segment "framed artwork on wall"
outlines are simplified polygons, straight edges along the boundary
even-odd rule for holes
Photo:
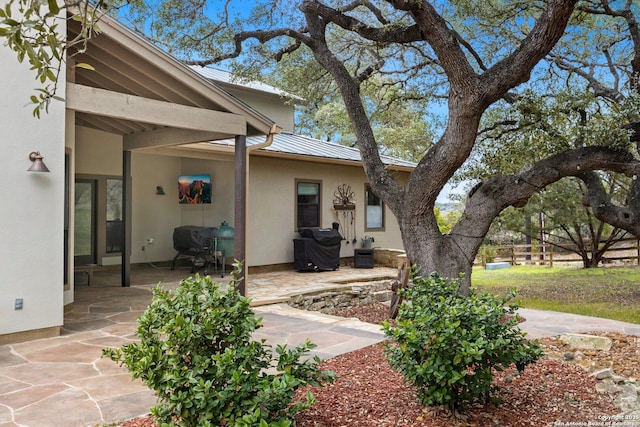
[[[178,176],[178,190],[179,204],[211,204],[211,199],[212,187],[210,174],[198,174],[196,175],[184,175]]]

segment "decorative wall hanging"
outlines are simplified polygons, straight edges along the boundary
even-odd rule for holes
[[[334,206],[336,220],[340,227],[340,231],[347,244],[352,243],[357,243],[356,232],[356,212],[355,195],[350,186],[343,184],[334,192],[334,198],[333,202]]]
[[[210,174],[201,174],[199,175],[184,175],[178,177],[178,196],[180,204],[210,204],[212,191],[211,178]]]

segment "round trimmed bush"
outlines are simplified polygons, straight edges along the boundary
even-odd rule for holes
[[[497,389],[492,384],[494,370],[501,370],[513,364],[521,371],[529,364],[534,362],[543,354],[538,341],[528,341],[518,326],[519,318],[516,312],[517,306],[506,306],[507,302],[515,296],[514,291],[501,299],[485,293],[477,294],[473,288],[468,295],[460,295],[458,280],[449,280],[434,274],[427,278],[415,276],[411,286],[401,291],[407,303],[401,305],[394,327],[387,321],[383,326],[385,334],[392,339],[386,344],[385,353],[392,367],[403,374],[408,381],[416,387],[419,399],[424,405],[445,405],[452,409],[459,409],[471,403],[489,401]]]
[[[227,290],[223,290],[208,277],[197,276],[182,281],[176,291],[165,290],[159,286],[155,288],[150,306],[138,320],[138,342],[124,345],[120,348],[103,350],[103,355],[126,366],[133,378],[139,378],[158,395],[158,404],[150,410],[162,426],[288,426],[296,412],[313,404],[313,396],[308,392],[305,401],[292,402],[296,389],[307,384],[316,385],[333,380],[333,373],[318,370],[319,357],[308,358],[308,352],[316,346],[309,341],[297,347],[278,346],[274,349],[263,341],[252,340],[251,335],[261,326],[250,307],[248,299],[240,295],[235,288],[237,269]]]

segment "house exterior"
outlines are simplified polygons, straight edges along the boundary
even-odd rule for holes
[[[24,106],[37,85],[26,64],[18,64],[12,51],[0,46],[2,96],[0,110],[3,118],[2,205],[0,292],[0,344],[27,339],[58,335],[66,307],[74,302],[74,264],[122,265],[124,286],[130,264],[172,260],[176,253],[172,239],[174,228],[185,225],[218,226],[224,221],[242,231],[239,237],[249,271],[260,268],[293,268],[293,243],[299,226],[331,227],[333,222],[347,221],[333,208],[337,190],[349,187],[355,204],[354,216],[349,218],[349,240],[342,245],[340,257],[350,257],[364,235],[374,237],[376,246],[398,248],[403,247],[396,219],[368,189],[358,150],[293,134],[293,107],[283,101],[277,89],[265,85],[233,82],[225,72],[187,67],[107,16],[100,25],[102,33],[90,42],[87,51],[73,59],[92,64],[94,71],[68,65],[57,85],[66,102],[54,102],[40,120],[32,117],[30,106]],[[211,178],[211,204],[178,204],[178,176],[207,175]],[[30,152],[40,152],[50,172],[28,172]],[[385,157],[387,165],[403,180],[414,165]],[[79,29],[69,22],[68,35],[75,35]]]

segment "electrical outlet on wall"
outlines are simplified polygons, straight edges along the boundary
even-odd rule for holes
[[[23,299],[21,298],[17,298],[15,299],[14,308],[16,310],[22,310],[23,308]]]
[[[147,240],[147,244],[152,245],[154,242],[154,238],[150,237],[148,237]]]

